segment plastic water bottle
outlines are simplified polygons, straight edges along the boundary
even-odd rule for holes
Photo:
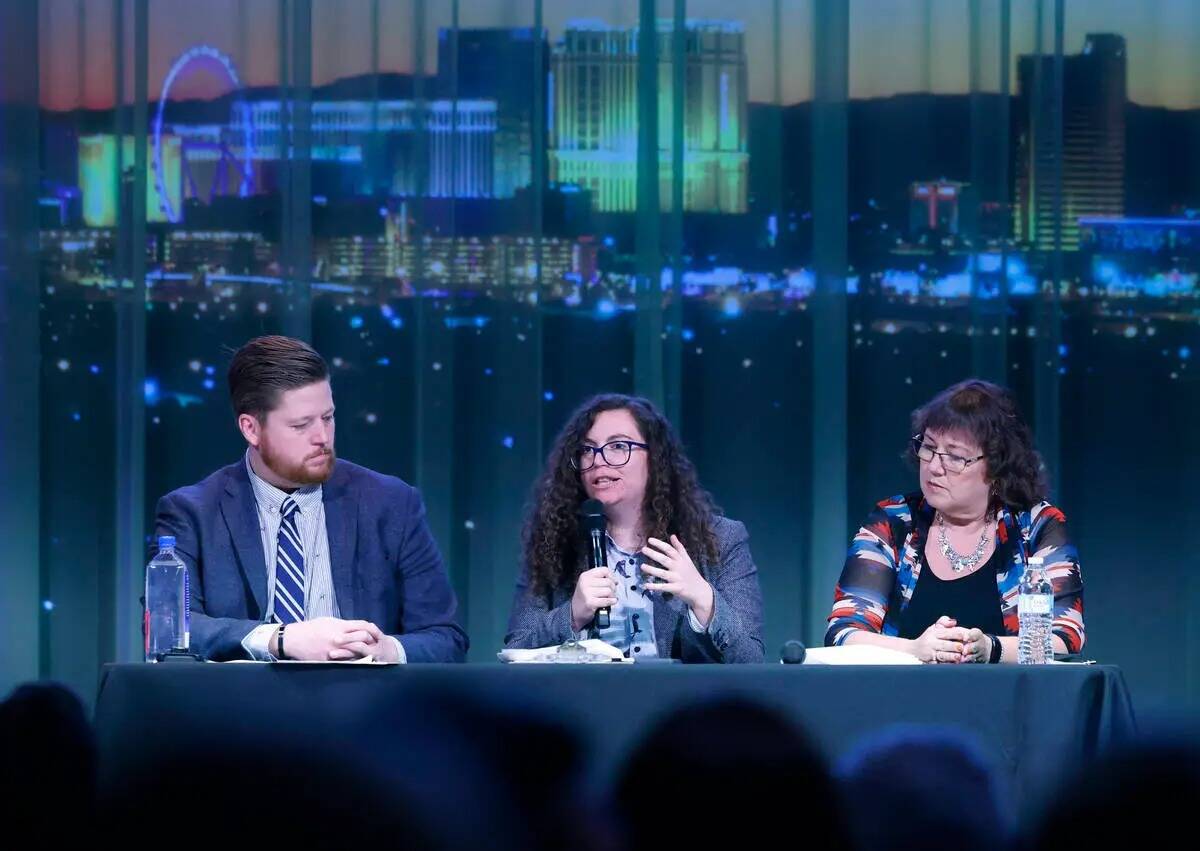
[[[1053,657],[1051,642],[1054,598],[1051,584],[1047,578],[1041,557],[1034,556],[1029,558],[1027,567],[1023,574],[1019,589],[1018,606],[1019,625],[1018,664],[1047,664]]]
[[[190,642],[190,588],[187,568],[175,552],[175,537],[162,535],[158,540],[158,551],[147,565],[145,577],[145,607],[144,616],[145,658],[148,662],[160,660],[161,656],[174,650],[188,650]]]

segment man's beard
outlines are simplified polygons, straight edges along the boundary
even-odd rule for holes
[[[302,486],[322,484],[330,478],[333,472],[336,456],[333,447],[308,455],[303,463],[291,464],[275,454],[267,441],[262,441],[259,450],[262,461],[270,470],[282,479]],[[320,469],[309,467],[307,461],[324,454],[327,458],[327,465]]]

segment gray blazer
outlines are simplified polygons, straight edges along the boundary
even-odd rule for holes
[[[660,593],[653,596],[655,639],[659,655],[689,662],[713,662],[740,663],[765,661],[762,635],[762,598],[756,569],[748,544],[748,533],[742,523],[722,517],[714,517],[714,530],[718,544],[719,564],[701,569],[714,590],[714,612],[707,632],[697,634],[688,622],[686,605],[673,595],[667,600]],[[532,593],[527,564],[518,580],[505,641],[506,648],[532,648],[556,645],[572,638],[570,605],[575,585],[574,575],[549,595]]]

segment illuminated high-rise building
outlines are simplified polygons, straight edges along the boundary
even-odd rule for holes
[[[1080,217],[1121,217],[1124,211],[1125,169],[1126,50],[1124,37],[1113,34],[1088,34],[1081,54],[1063,57],[1062,126],[1062,249],[1070,252],[1080,249]],[[1021,56],[1018,65],[1020,139],[1017,170],[1015,231],[1017,238],[1045,251],[1054,247],[1054,61],[1052,56]]]
[[[512,198],[517,190],[530,185],[532,178],[535,91],[545,91],[549,54],[544,34],[530,28],[465,28],[454,31],[443,27],[438,34],[438,89],[441,96],[463,100],[495,101],[496,105],[496,129],[494,149],[494,195],[498,198]],[[541,68],[538,67],[538,40],[541,40]]]
[[[112,227],[116,225],[119,205],[118,185],[125,186],[125,181],[117,182],[117,137],[111,134],[100,134],[79,137],[78,180],[82,198],[83,220],[88,227]],[[181,150],[179,137],[163,135],[161,142],[164,185],[172,209],[179,209],[182,189]],[[149,222],[164,222],[166,217],[155,177],[153,160],[148,154],[146,166],[146,215]],[[121,153],[123,169],[130,171],[134,163],[134,137],[124,135]]]
[[[573,22],[554,49],[552,63],[552,109],[549,118],[550,180],[590,188],[599,211],[633,211],[637,203],[637,62],[638,28],[619,28],[596,22]],[[699,212],[744,213],[747,205],[747,71],[743,25],[733,22],[689,20],[687,24],[684,108],[684,210]],[[671,202],[671,132],[673,111],[671,49],[673,29],[670,21],[658,22],[658,129],[660,204],[668,210]]]

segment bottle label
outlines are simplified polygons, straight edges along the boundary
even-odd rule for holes
[[[1028,614],[1033,615],[1050,614],[1053,609],[1053,598],[1051,595],[1039,594],[1028,594],[1024,595],[1020,595],[1018,601],[1018,615],[1024,615]]]
[[[184,599],[182,632],[183,634],[182,649],[186,650],[190,649],[190,575],[185,565],[183,571]]]

